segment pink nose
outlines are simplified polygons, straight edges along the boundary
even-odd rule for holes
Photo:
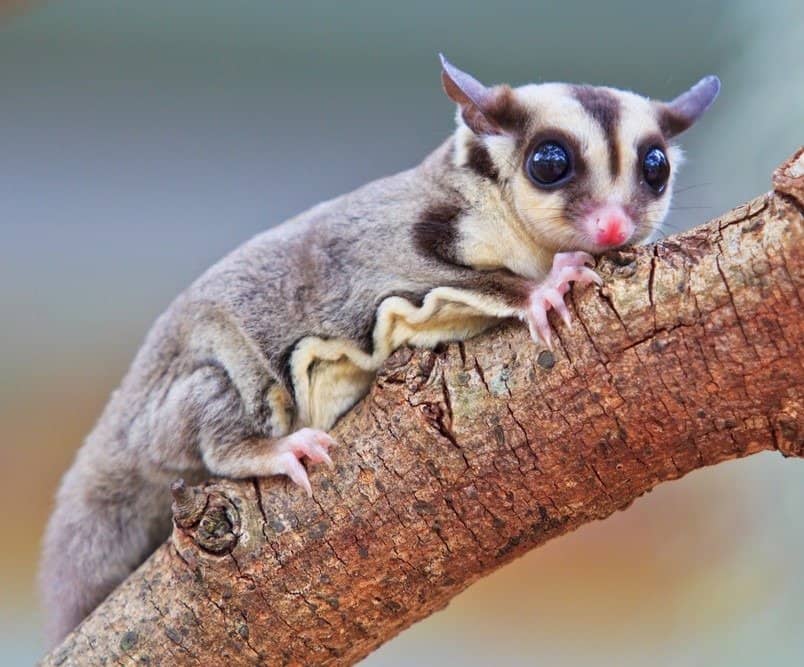
[[[627,240],[628,236],[627,228],[628,224],[627,220],[623,217],[615,214],[606,217],[601,220],[596,233],[596,242],[602,245],[615,246],[623,244]]]
[[[587,219],[590,224],[592,235],[597,245],[605,247],[615,247],[626,243],[634,232],[634,224],[620,205],[609,204],[599,208]]]

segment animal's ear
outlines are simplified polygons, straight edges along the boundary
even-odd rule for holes
[[[721,85],[718,76],[711,75],[703,78],[688,90],[669,102],[658,103],[658,109],[660,125],[665,136],[672,137],[686,130],[694,124],[697,120],[714,102],[720,90]]]
[[[495,121],[491,113],[496,106],[497,94],[495,90],[487,87],[470,75],[460,70],[447,61],[443,54],[439,54],[442,68],[441,77],[443,88],[449,98],[459,105],[462,117],[467,126],[476,134],[487,135],[505,133],[499,123]]]

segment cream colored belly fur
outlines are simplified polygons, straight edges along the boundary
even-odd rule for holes
[[[326,340],[316,337],[308,337],[299,342],[291,358],[291,367],[297,408],[296,427],[309,426],[326,430],[332,426],[338,417],[354,405],[368,390],[378,369],[393,351],[405,345],[420,347],[432,347],[442,341],[467,339],[478,334],[501,318],[518,316],[517,310],[495,299],[455,288],[439,287],[428,292],[420,308],[400,296],[390,297],[383,301],[379,309],[373,334],[374,352],[368,355],[352,341],[342,339]]]

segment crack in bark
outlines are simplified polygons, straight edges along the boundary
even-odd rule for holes
[[[658,245],[653,247],[650,260],[650,270],[647,287],[648,293],[648,298],[653,317],[654,329],[656,329],[656,320],[654,296],[654,284],[656,268],[658,261]]]
[[[628,328],[625,321],[615,306],[610,293],[606,290],[600,289],[600,295],[602,300],[609,308],[613,313],[625,333],[626,337],[630,337]]]
[[[474,363],[474,367],[485,389],[487,394],[492,395],[485,377],[483,370],[478,361],[476,357],[473,357]],[[463,343],[460,344],[463,345]]]

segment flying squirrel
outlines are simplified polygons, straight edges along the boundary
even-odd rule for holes
[[[568,324],[570,316],[563,299],[572,282],[600,284],[591,254],[649,239],[659,228],[668,211],[680,150],[671,142],[713,103],[721,84],[709,75],[668,103],[612,88],[558,83],[487,87],[441,57],[441,78],[446,95],[458,105],[456,132],[419,165],[322,204],[251,239],[202,274],[156,321],[128,371],[62,481],[44,539],[41,579],[48,646],[57,644],[170,534],[170,483],[180,476],[195,483],[211,476],[242,478],[284,475],[313,495],[303,460],[332,464],[328,451],[334,443],[326,431],[365,394],[382,362],[400,345],[431,347],[441,342],[466,339],[509,317],[524,321],[536,343],[552,344],[547,312],[552,309]]]

